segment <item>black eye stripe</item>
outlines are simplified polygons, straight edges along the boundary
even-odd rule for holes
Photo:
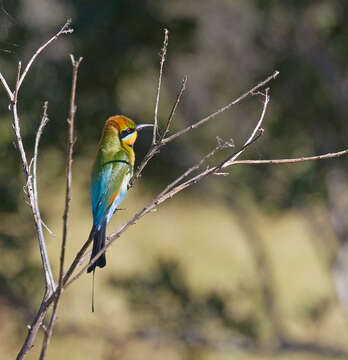
[[[126,128],[128,129],[121,131],[120,136],[122,138],[123,138],[132,133],[136,130],[131,128]]]

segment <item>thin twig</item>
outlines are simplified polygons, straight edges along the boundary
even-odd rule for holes
[[[251,95],[264,86],[279,75],[279,71],[275,71],[275,72],[257,85],[252,88],[230,103],[204,118],[189,126],[168,137],[163,140],[163,143],[167,143],[184,134],[191,130],[196,128],[200,126],[210,120],[214,118],[218,115],[224,112],[234,105],[235,105],[247,97]]]
[[[168,41],[168,31],[165,27],[164,32],[164,37],[163,46],[161,52],[160,72],[159,73],[158,83],[157,90],[155,107],[154,116],[154,121],[153,134],[152,145],[155,145],[157,141],[158,121],[158,112],[160,95],[162,78],[164,64],[167,51]]]
[[[87,240],[83,245],[79,251],[76,255],[73,261],[68,269],[64,275],[63,279],[64,289],[66,284],[70,278],[75,269],[78,265],[80,260],[84,255],[89,246],[93,240],[94,236],[94,232],[91,232]]]
[[[171,124],[172,121],[176,111],[176,109],[179,103],[183,93],[186,87],[187,80],[187,76],[185,76],[182,82],[182,84],[180,90],[177,95],[176,100],[173,106],[169,116],[167,122],[165,129],[162,134],[160,138],[159,143],[162,143],[162,141],[167,134],[170,128]]]
[[[44,224],[46,223],[41,219],[42,226],[46,229],[49,234],[55,236],[55,235],[51,229],[46,225],[48,224]]]
[[[26,185],[28,182],[30,169],[29,168],[25,150],[24,149],[23,142],[21,136],[21,132],[19,122],[19,118],[17,108],[17,98],[19,79],[21,68],[21,62],[19,62],[17,72],[17,79],[14,93],[12,102],[11,103],[9,108],[11,112],[12,116],[12,126],[14,130],[16,139],[16,144],[20,154],[25,177]]]
[[[40,53],[53,42],[61,35],[64,34],[71,34],[74,30],[70,27],[71,23],[71,19],[68,19],[62,28],[49,40],[44,44],[37,50],[29,61],[19,80],[18,87],[17,91],[18,91],[22,84],[25,78],[33,63]]]
[[[301,162],[328,159],[340,157],[344,155],[348,154],[348,149],[346,149],[341,151],[332,153],[328,153],[320,155],[307,157],[294,158],[280,159],[258,160],[243,160],[235,161],[231,164],[227,166],[234,165],[251,165],[272,164],[282,164],[297,163]]]
[[[74,124],[76,109],[75,99],[76,95],[76,88],[78,69],[83,57],[80,57],[78,61],[75,61],[74,56],[70,54],[73,69],[72,84],[70,103],[70,109],[68,121],[69,127],[69,132],[67,149],[66,172],[66,184],[65,205],[63,219],[63,232],[60,256],[60,265],[58,287],[54,303],[51,317],[44,338],[40,356],[40,360],[45,360],[49,343],[52,336],[54,326],[57,319],[57,312],[60,298],[61,298],[63,287],[63,282],[64,266],[66,245],[68,229],[68,223],[70,207],[71,197],[72,168],[73,156],[73,148],[75,141],[74,128]]]
[[[20,61],[18,62],[17,75],[16,84],[14,94],[13,96],[14,100],[13,100],[16,104],[17,102],[18,93],[20,84],[20,78],[21,74],[22,62]]]
[[[13,94],[8,85],[4,77],[0,71],[0,80],[2,83],[4,88],[8,94],[10,101],[13,101]]]
[[[67,159],[66,182],[66,189],[65,206],[63,218],[63,235],[61,253],[60,263],[59,284],[60,289],[63,284],[64,263],[66,242],[67,237],[68,225],[69,212],[70,208],[71,196],[72,169],[73,155],[73,149],[75,141],[74,128],[75,130],[75,115],[77,107],[75,103],[76,93],[77,76],[80,63],[83,59],[81,56],[77,62],[71,54],[71,58],[73,69],[73,74],[71,95],[70,108],[70,113],[68,121],[69,127],[69,139],[67,153]]]
[[[37,132],[35,140],[34,151],[34,155],[31,163],[33,178],[33,193],[36,200],[38,199],[37,182],[37,167],[38,149],[41,136],[44,129],[44,128],[49,120],[47,113],[48,106],[48,102],[46,101],[45,100],[43,107],[43,114],[40,125]]]

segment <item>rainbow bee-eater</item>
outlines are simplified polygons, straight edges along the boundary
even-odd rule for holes
[[[136,125],[132,120],[121,115],[111,117],[106,121],[98,147],[97,153],[92,172],[90,190],[93,219],[93,225],[91,234],[94,238],[91,260],[105,246],[106,228],[108,223],[127,193],[129,180],[132,178],[135,159],[135,155],[133,147],[140,129],[153,125],[147,124]],[[96,260],[96,262],[89,266],[87,272],[94,271],[97,266],[103,268],[106,264],[105,252]]]

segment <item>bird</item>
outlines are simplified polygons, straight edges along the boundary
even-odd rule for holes
[[[90,194],[93,219],[93,224],[90,236],[94,238],[90,262],[105,245],[106,231],[106,227],[112,217],[127,194],[129,181],[133,175],[135,156],[133,147],[138,135],[138,131],[146,127],[152,127],[152,124],[142,124],[138,125],[131,119],[123,115],[110,116],[107,120],[106,120],[98,146],[97,152],[92,171],[90,187]],[[106,257],[104,252],[97,260],[88,267],[87,273],[95,272],[96,267],[104,268],[106,264]]]

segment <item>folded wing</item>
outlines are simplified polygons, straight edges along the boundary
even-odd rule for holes
[[[108,222],[119,204],[122,202],[127,192],[127,188],[130,175],[130,166],[127,161],[120,159],[115,159],[102,164],[99,168],[93,172],[91,187],[91,197],[93,217],[94,226],[99,230],[104,222],[105,219]]]

